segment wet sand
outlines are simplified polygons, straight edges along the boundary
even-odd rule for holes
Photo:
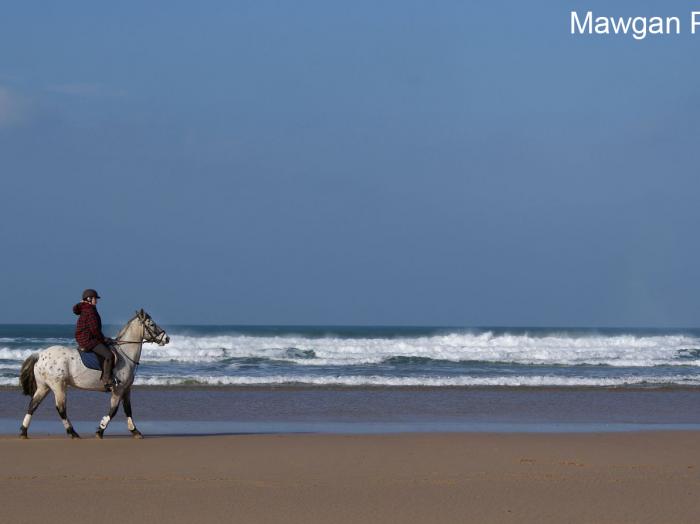
[[[700,424],[700,388],[517,388],[341,387],[329,388],[294,386],[280,387],[157,387],[135,386],[132,396],[132,404],[137,425],[145,421],[319,422],[369,423],[374,422],[444,422],[532,424],[568,423],[579,424]],[[109,394],[70,389],[68,393],[68,415],[74,422],[89,421],[85,430],[93,430],[100,418],[108,412]],[[0,433],[15,433],[26,410],[29,399],[17,387],[0,387],[0,418],[12,421],[10,427]],[[58,433],[64,431],[55,409],[53,396],[49,395],[35,413],[34,420],[49,421]],[[109,431],[124,430],[125,424],[121,410]]]
[[[334,522],[430,523],[437,522],[597,522],[697,522],[700,506],[700,432],[644,432],[636,433],[540,434],[488,434],[480,433],[369,435],[240,435],[148,438],[140,441],[122,437],[74,441],[54,436],[22,441],[14,437],[0,437],[0,505],[4,522],[76,523],[115,519],[139,522]]]

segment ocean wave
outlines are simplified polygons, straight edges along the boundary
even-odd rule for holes
[[[194,385],[217,386],[270,386],[293,385],[316,386],[419,387],[601,387],[658,386],[700,386],[700,377],[684,375],[669,376],[601,377],[525,376],[504,376],[488,377],[456,376],[446,377],[424,376],[401,377],[372,375],[368,376],[354,375],[341,376],[289,375],[245,376],[194,375],[183,375],[136,376],[135,384],[145,386],[171,386]],[[0,377],[0,385],[18,385],[17,377]]]
[[[143,361],[213,362],[233,358],[263,358],[287,361],[300,365],[319,366],[343,366],[379,364],[395,358],[452,362],[486,362],[534,365],[604,365],[622,367],[644,367],[664,365],[700,365],[700,338],[684,335],[638,336],[633,335],[597,336],[578,336],[556,335],[542,336],[484,333],[479,334],[459,333],[421,337],[389,338],[307,338],[300,336],[194,336],[173,335],[168,346],[144,345]]]
[[[700,377],[696,376],[679,375],[667,377],[652,376],[595,378],[550,376],[514,376],[480,377],[465,376],[451,377],[418,377],[362,376],[357,375],[339,376],[305,376],[283,375],[259,376],[223,376],[190,375],[186,376],[161,376],[137,377],[134,384],[141,385],[238,385],[304,385],[327,386],[424,386],[428,387],[453,386],[495,386],[518,387],[543,387],[547,386],[562,387],[610,387],[656,385],[671,385],[700,386]]]
[[[40,350],[34,349],[16,349],[12,348],[2,347],[0,350],[0,360],[16,361],[20,362],[23,361],[32,354]]]
[[[379,364],[400,365],[413,364],[482,362],[527,365],[561,365],[566,366],[587,365],[621,367],[700,366],[700,338],[682,334],[650,335],[619,334],[615,335],[554,333],[545,335],[497,333],[489,332],[454,332],[427,336],[374,338],[308,337],[301,335],[260,336],[240,334],[228,335],[190,335],[172,334],[168,346],[145,344],[141,360],[145,363],[158,364],[170,362],[187,363],[226,363],[241,359],[258,359],[289,363],[298,366],[362,366]],[[39,349],[35,347],[5,347],[0,347],[0,359],[21,361]],[[64,345],[74,347],[73,343],[64,343],[68,339],[46,338],[46,347],[62,339]]]
[[[170,366],[164,364],[141,367],[134,384],[171,386],[180,385],[298,385],[321,386],[425,386],[429,387],[452,386],[563,387],[608,387],[673,385],[678,386],[700,386],[700,374],[696,371],[684,373],[671,373],[668,368],[664,371],[653,369],[631,373],[614,369],[600,370],[566,367],[537,372],[538,368],[517,368],[506,366],[501,371],[477,372],[459,372],[448,367],[442,373],[428,372],[422,360],[414,361],[416,367],[402,371],[384,369],[380,375],[368,368],[359,372],[350,367],[343,368],[342,372],[314,369],[312,374],[294,371],[301,368],[270,367],[263,373],[259,364],[266,365],[270,360],[249,358],[232,364],[225,369],[211,368],[213,372],[205,371],[209,367],[195,366]],[[17,385],[20,362],[4,362],[0,363],[0,385]]]

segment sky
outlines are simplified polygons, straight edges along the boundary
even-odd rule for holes
[[[161,324],[269,324],[511,326],[699,326],[700,122],[700,33],[633,40],[629,37],[573,36],[568,33],[571,9],[607,16],[680,16],[686,24],[693,1],[494,1],[219,2],[15,3],[4,7],[0,31],[0,323],[73,323],[71,308],[86,286],[99,290],[104,322],[120,323],[142,306]]]

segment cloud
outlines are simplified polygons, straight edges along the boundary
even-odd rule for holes
[[[100,97],[116,97],[125,96],[126,92],[124,90],[111,88],[97,83],[79,83],[55,84],[47,87],[47,91],[66,95],[77,96]]]
[[[27,115],[27,104],[25,99],[6,87],[0,86],[0,128],[13,126],[24,122]]]

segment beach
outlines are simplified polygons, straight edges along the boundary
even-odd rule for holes
[[[113,420],[102,441],[92,434],[109,401],[106,394],[70,390],[68,411],[83,439],[68,440],[49,397],[37,412],[27,441],[15,436],[27,398],[16,388],[0,387],[0,501],[4,521],[76,523],[115,518],[151,522],[230,522],[340,523],[349,522],[414,523],[492,522],[545,523],[696,522],[700,506],[700,418],[697,388],[611,389],[589,388],[341,388],[283,387],[136,387],[133,395],[136,424],[147,435],[143,441],[129,438],[122,412]]]
[[[523,433],[643,431],[656,430],[700,430],[700,389],[693,387],[640,388],[582,388],[366,387],[259,386],[255,387],[211,386],[165,387],[135,386],[132,395],[134,422],[145,434],[158,436],[246,433],[320,433],[369,434],[419,432],[516,432]],[[109,394],[85,391],[71,388],[68,392],[67,413],[77,431],[88,436],[94,432],[98,422],[108,411]],[[15,435],[30,400],[16,387],[0,387],[0,434]],[[29,433],[36,436],[63,435],[64,429],[56,412],[52,395],[48,395],[34,415]],[[128,435],[126,422],[121,408],[107,430],[106,435]]]
[[[0,497],[4,522],[79,522],[115,519],[138,522],[405,522],[612,522],[696,522],[700,506],[700,432],[637,432],[631,433],[543,434],[503,434],[479,433],[367,435],[269,435],[259,434],[148,438],[141,440],[119,437],[73,441],[60,437],[43,437],[22,441],[13,437],[0,437]]]
[[[27,441],[16,437],[29,400],[17,386],[18,369],[25,358],[52,344],[72,344],[70,326],[6,326],[0,337],[0,498],[2,522],[84,522],[108,519],[155,522],[414,523],[494,522],[545,523],[696,522],[699,511],[700,465],[700,331],[507,331],[374,328],[328,329],[211,327],[175,328],[168,347],[145,347],[132,396],[134,422],[147,438],[130,439],[122,409],[113,418],[102,441],[94,438],[95,427],[108,410],[109,394],[68,389],[67,414],[83,440],[68,440],[50,394],[34,413]]]

